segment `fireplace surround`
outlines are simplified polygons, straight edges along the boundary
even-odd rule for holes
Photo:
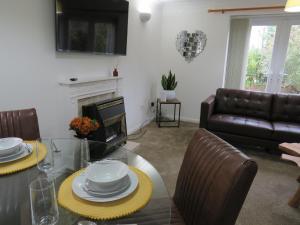
[[[123,77],[118,76],[118,77],[95,75],[79,75],[75,77],[69,77],[67,76],[58,78],[58,82],[60,86],[60,96],[69,96],[69,101],[65,101],[65,107],[68,108],[65,115],[65,122],[74,117],[83,115],[82,110],[83,106],[90,106],[96,103],[96,105],[102,101],[108,101],[121,96],[122,90],[122,83]],[[101,141],[102,139],[103,144],[96,146],[90,146],[91,158],[95,160],[99,159],[110,152],[116,147],[112,148],[113,142],[108,140],[108,144],[105,137],[101,139],[97,136],[93,136],[88,139]],[[121,118],[124,118],[125,126],[126,126],[125,115]],[[110,135],[111,139],[114,135]],[[124,99],[123,101],[123,108],[124,106]],[[126,138],[127,136],[127,130],[126,132]],[[119,146],[121,143],[119,141]],[[126,127],[124,128],[126,131]],[[98,149],[97,151],[94,149]]]

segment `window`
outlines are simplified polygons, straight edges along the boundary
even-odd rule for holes
[[[243,88],[249,90],[274,92],[295,93],[300,94],[300,19],[281,17],[270,19],[253,19],[252,21],[248,47],[246,73],[245,74]]]

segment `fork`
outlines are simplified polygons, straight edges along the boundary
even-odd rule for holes
[[[25,143],[25,148],[29,154],[30,152],[31,154],[31,148],[27,145],[29,144]]]

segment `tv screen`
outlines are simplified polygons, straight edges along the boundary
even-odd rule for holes
[[[113,54],[126,55],[127,41],[128,13],[129,3],[124,0],[56,0],[56,50],[61,52],[70,51],[85,52],[109,54]]]

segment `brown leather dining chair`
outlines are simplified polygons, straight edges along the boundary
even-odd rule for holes
[[[36,111],[33,107],[32,109],[27,109],[10,111],[6,111],[0,112],[0,138],[9,137],[17,137],[21,138],[25,140],[35,140],[40,138],[40,135],[37,115]]]
[[[234,225],[257,171],[257,164],[252,160],[235,148],[221,139],[204,129],[200,129],[196,133],[191,141],[185,154],[183,162],[178,176],[175,194],[173,198],[175,205],[172,211],[172,220],[171,224],[202,225]]]

